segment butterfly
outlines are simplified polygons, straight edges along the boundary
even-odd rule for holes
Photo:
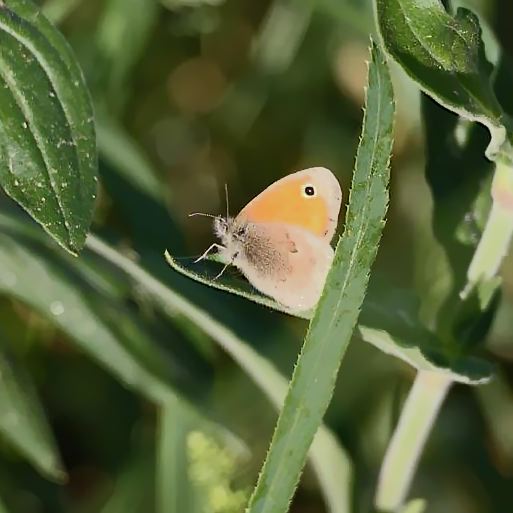
[[[319,299],[334,256],[334,251],[330,244],[337,226],[342,197],[341,185],[331,171],[322,167],[314,167],[290,174],[276,181],[253,199],[234,217],[215,216],[213,229],[221,244],[213,243],[198,260],[205,258],[213,249],[217,249],[220,259],[228,265],[234,265],[257,290],[279,302],[290,310],[299,312],[313,308]]]

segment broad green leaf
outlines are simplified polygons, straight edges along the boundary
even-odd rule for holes
[[[82,248],[92,217],[96,186],[96,150],[92,108],[83,77],[69,47],[63,38],[28,0],[9,0],[0,10],[0,33],[2,49],[0,58],[0,181],[6,192],[19,203],[64,247],[75,254]]]
[[[66,478],[56,444],[42,406],[38,399],[33,385],[27,373],[15,362],[4,353],[0,351],[0,435],[43,474],[53,480],[61,481]]]
[[[481,34],[481,30],[477,16],[468,10],[460,7],[454,17],[446,12],[440,0],[376,0],[376,5],[378,25],[386,50],[419,85],[426,93],[447,108],[470,120],[478,121],[488,127],[492,138],[486,154],[491,158],[498,152],[506,137],[505,120],[490,83],[491,66],[486,59]]]
[[[299,479],[309,447],[327,409],[334,389],[337,372],[355,327],[365,295],[370,272],[380,240],[388,203],[389,164],[393,138],[394,98],[389,72],[382,53],[376,45],[372,44],[365,112],[360,143],[358,150],[344,233],[338,243],[333,265],[328,275],[325,288],[310,324],[303,348],[297,362],[286,397],[266,459],[248,507],[248,513],[283,513],[287,511]]]

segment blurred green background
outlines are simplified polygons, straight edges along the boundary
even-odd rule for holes
[[[361,122],[369,34],[375,33],[371,2],[367,0],[204,0],[50,0],[41,3],[72,45],[83,68],[94,101],[97,119],[101,183],[93,230],[230,327],[289,376],[307,324],[177,277],[162,258],[165,248],[176,257],[198,256],[214,239],[209,219],[188,217],[189,212],[221,213],[225,211],[224,184],[228,186],[231,211],[235,212],[271,182],[290,172],[317,164],[334,170],[347,194]],[[0,330],[13,358],[28,368],[51,424],[69,478],[64,484],[44,479],[7,444],[0,446],[0,493],[10,513],[166,512],[166,496],[184,495],[180,512],[237,513],[258,473],[274,427],[277,413],[241,368],[206,337],[183,319],[165,316],[137,285],[88,251],[67,270],[70,285],[136,358],[171,385],[190,406],[176,402],[176,409],[157,409],[138,382],[127,388],[105,365],[76,348],[68,332],[9,294],[0,296]],[[412,496],[427,497],[429,512],[474,513],[513,511],[513,259],[510,255],[503,264],[504,287],[501,302],[481,354],[497,364],[498,377],[492,384],[477,388],[455,385],[444,405],[414,481]],[[443,280],[438,271],[441,250],[430,227],[434,204],[426,181],[420,94],[412,82],[393,66],[398,106],[389,216],[375,270],[390,286],[415,290],[421,297],[426,288]],[[341,369],[336,392],[326,420],[350,455],[355,467],[355,512],[371,511],[378,470],[402,402],[414,375],[412,369],[355,338]],[[481,16],[489,59],[497,59],[499,45],[513,55],[513,3],[509,0],[459,0]],[[291,510],[295,513],[325,512],[313,474],[307,467]],[[187,489],[173,489],[180,480],[162,459],[163,447],[181,461],[182,474],[189,474]],[[30,242],[28,251],[44,257],[54,271],[61,273],[59,251]],[[43,286],[35,269],[26,269],[35,289]],[[487,134],[477,129],[476,145],[486,146]],[[14,209],[9,199],[0,196],[1,208]],[[425,306],[425,322],[430,324],[429,306]],[[183,412],[180,423],[174,422],[176,412]],[[197,418],[198,412],[217,426]],[[55,317],[63,306],[54,303]],[[486,187],[486,172],[479,178]]]

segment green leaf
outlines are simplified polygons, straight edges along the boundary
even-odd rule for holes
[[[373,345],[380,350],[405,362],[418,370],[435,370],[450,374],[453,381],[468,384],[481,384],[490,380],[492,372],[492,366],[483,360],[459,355],[455,358],[449,358],[437,337],[424,327],[419,318],[419,299],[409,291],[393,288],[388,284],[384,284],[379,287],[371,286],[365,299],[359,319],[358,331],[363,340]],[[183,261],[179,263],[166,251],[165,256],[168,263],[176,271],[191,279],[214,288],[234,294],[271,309],[307,320],[312,318],[312,312],[290,312],[287,308],[268,297],[254,291],[247,282],[232,278],[228,279],[224,277],[213,280],[210,276],[218,273],[201,274]],[[192,264],[197,268],[198,264]]]
[[[0,290],[20,299],[50,319],[82,349],[108,369],[124,383],[133,387],[153,401],[165,403],[174,399],[174,391],[159,377],[163,373],[149,370],[130,348],[125,346],[127,334],[119,331],[119,319],[131,319],[128,312],[121,314],[118,307],[114,312],[114,322],[105,322],[100,312],[113,311],[75,271],[77,262],[70,268],[61,261],[55,262],[47,251],[46,258],[41,258],[39,247],[20,245],[22,239],[39,240],[33,227],[12,214],[0,210],[0,231],[16,233],[17,242],[7,235],[0,235]],[[109,247],[98,239],[90,236],[87,244],[89,249],[124,272],[135,282],[180,326],[186,321],[193,324],[212,337],[249,375],[278,409],[282,406],[287,387],[287,381],[272,364],[262,357],[228,328],[176,292],[159,281],[127,257]],[[325,427],[321,427],[311,451],[310,457],[324,494],[333,513],[343,513],[348,502],[351,465],[347,456],[333,434]],[[132,338],[151,352],[156,346],[131,322]],[[341,485],[338,476],[346,476],[345,485]],[[36,275],[40,287],[32,287]],[[97,287],[97,276],[92,286]],[[153,361],[159,357],[156,353]]]
[[[365,295],[370,271],[379,245],[388,203],[389,164],[393,137],[394,98],[388,68],[378,47],[372,43],[365,114],[350,195],[345,229],[337,247],[333,266],[329,273],[324,291],[311,323],[291,381],[285,402],[263,468],[249,504],[248,513],[283,513],[287,511],[299,479],[308,449],[331,399],[338,370],[356,324]]]
[[[488,127],[492,138],[487,150],[487,156],[492,157],[498,152],[506,137],[503,115],[490,83],[491,66],[486,59],[481,34],[481,30],[477,16],[465,8],[458,9],[456,15],[452,16],[446,12],[440,0],[375,0],[379,28],[386,50],[419,85],[430,96],[447,108],[470,120],[478,121]]]
[[[165,400],[175,393],[169,382],[173,374],[167,360],[152,339],[129,311],[117,301],[113,303],[95,289],[98,285],[95,277],[91,280],[86,268],[79,261],[45,246],[34,233],[33,227],[0,210],[0,292],[16,298],[28,305],[48,319],[70,337],[70,341],[101,364],[127,385],[137,390],[151,400],[158,402]]]
[[[179,399],[169,401],[161,406],[159,414],[157,457],[157,488],[156,493],[157,509],[158,513],[178,513],[195,511],[188,502],[193,498],[188,477],[188,473],[183,470],[188,468],[187,453],[187,435],[189,428],[185,413]]]
[[[144,289],[162,308],[165,313],[175,319],[186,318],[210,336],[224,350],[229,354],[258,386],[277,409],[282,407],[287,388],[287,381],[270,362],[253,350],[251,346],[239,338],[234,332],[174,290],[170,289],[132,261],[111,248],[95,237],[89,236],[87,244],[89,249],[111,262],[124,271]],[[349,509],[351,473],[351,464],[349,458],[330,430],[321,424],[308,455],[317,475],[322,492],[332,513],[346,513]]]
[[[92,107],[83,77],[70,48],[62,36],[40,13],[39,9],[28,0],[10,0],[0,5],[0,38],[2,50],[0,54],[0,181],[6,192],[29,212],[57,242],[72,253],[77,253],[83,246],[91,222],[96,191],[97,159]]]
[[[163,404],[173,401],[180,395],[190,394],[181,398],[181,406],[191,418],[226,436],[227,430],[209,418],[203,403],[201,411],[192,401],[201,383],[196,376],[190,376],[157,342],[150,327],[134,316],[134,311],[125,306],[126,298],[112,293],[112,284],[105,284],[94,270],[88,254],[79,260],[57,250],[56,246],[31,224],[4,209],[0,209],[0,292],[18,299],[38,312],[69,337],[69,342],[98,362],[125,385],[133,389],[154,403]],[[192,337],[190,324],[181,319],[176,319],[177,328],[182,330],[186,337]]]
[[[0,351],[0,434],[6,440],[22,455],[36,467],[42,474],[55,481],[61,481],[65,479],[66,475],[63,469],[58,450],[42,406],[38,399],[33,385],[27,373],[4,353]]]

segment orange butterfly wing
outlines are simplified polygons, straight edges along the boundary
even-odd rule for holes
[[[336,228],[341,200],[341,192],[339,183],[331,172],[323,168],[313,168],[288,175],[272,184],[243,208],[237,218],[257,223],[270,222],[287,224],[300,227],[321,238],[331,239]],[[308,197],[303,194],[304,187],[310,184],[316,188],[316,197]]]

